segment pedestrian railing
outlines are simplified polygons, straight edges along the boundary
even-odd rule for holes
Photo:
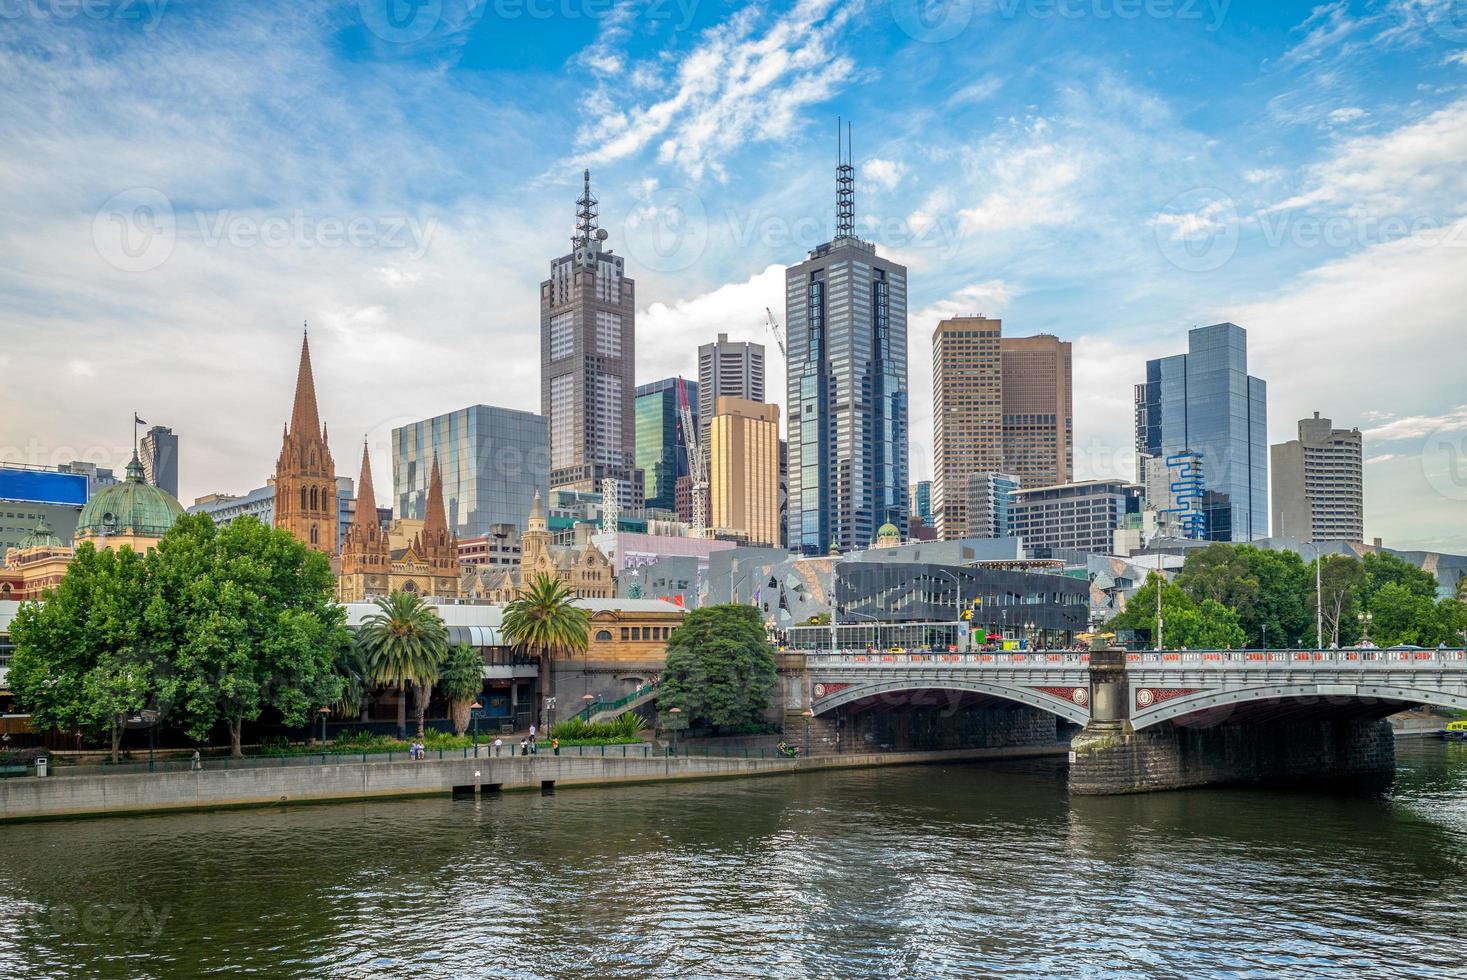
[[[594,715],[612,711],[618,711],[646,697],[656,689],[654,684],[648,682],[622,698],[609,702],[594,700],[571,717],[585,721],[589,721]]]
[[[1467,663],[1467,651],[1460,649],[1410,649],[1350,648],[1326,650],[1193,650],[1132,651],[1126,654],[1127,663],[1144,666],[1279,666],[1296,667],[1314,664],[1369,666],[1380,665],[1391,667],[1457,665]],[[926,653],[819,653],[806,655],[808,667],[914,667],[935,668],[1011,667],[1075,669],[1088,667],[1090,654],[1081,652],[1026,651],[1022,652]]]

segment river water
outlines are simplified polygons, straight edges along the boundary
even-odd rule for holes
[[[0,978],[187,977],[246,974],[265,977],[552,976],[967,976],[1000,974],[1169,976],[1464,976],[1467,956],[1467,745],[1401,744],[1396,788],[1386,799],[1227,788],[1092,800],[1067,797],[1062,759],[869,770],[705,783],[506,795],[477,802],[442,799],[0,826]]]

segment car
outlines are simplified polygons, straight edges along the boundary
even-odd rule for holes
[[[898,646],[892,646],[888,652],[892,654],[902,654],[906,653],[905,648]]]

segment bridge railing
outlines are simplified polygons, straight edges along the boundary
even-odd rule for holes
[[[1316,664],[1333,666],[1436,667],[1467,664],[1467,651],[1460,649],[1405,649],[1349,648],[1326,650],[1184,650],[1134,651],[1127,654],[1127,664],[1149,667],[1187,666],[1204,668],[1275,667],[1301,668]],[[1016,668],[1079,669],[1089,666],[1088,652],[1043,650],[955,653],[896,653],[843,651],[806,654],[806,664],[811,667],[843,667]]]

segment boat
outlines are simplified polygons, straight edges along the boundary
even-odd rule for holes
[[[1459,720],[1448,723],[1442,734],[1445,739],[1450,740],[1467,740],[1467,720]]]

